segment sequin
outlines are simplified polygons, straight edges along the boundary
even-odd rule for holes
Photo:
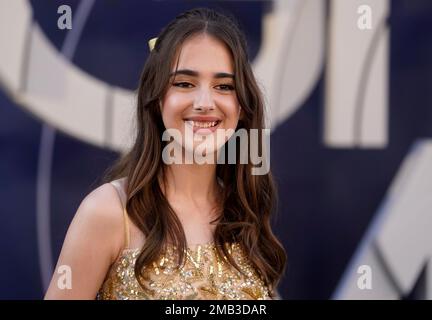
[[[229,245],[229,251],[243,273],[241,273],[230,265],[228,261],[219,257],[214,244],[199,245],[194,248],[187,248],[185,264],[178,268],[176,262],[177,253],[174,247],[168,246],[164,255],[152,265],[145,268],[141,279],[146,286],[141,287],[135,276],[134,267],[140,249],[125,249],[110,269],[104,282],[98,293],[96,298],[102,300],[125,300],[148,299],[172,300],[197,299],[222,299],[226,300],[263,299],[271,299],[270,292],[249,262],[238,243]]]

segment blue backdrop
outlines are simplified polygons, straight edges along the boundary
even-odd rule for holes
[[[273,132],[271,140],[271,164],[279,189],[280,200],[275,226],[276,233],[285,245],[288,255],[288,267],[279,290],[284,299],[329,299],[382,201],[399,167],[417,138],[432,138],[432,15],[432,2],[428,0],[399,0],[391,2],[390,80],[389,95],[389,145],[382,149],[329,149],[323,143],[323,99],[325,84],[325,68],[316,86],[303,105]],[[37,166],[39,158],[42,122],[12,102],[6,92],[0,90],[0,245],[3,262],[0,266],[0,299],[38,299],[43,297],[43,290],[37,244],[35,204]],[[134,90],[148,50],[147,40],[155,36],[160,29],[179,12],[197,5],[197,1],[122,1],[109,0],[95,2],[72,60],[75,65],[96,77],[114,85]],[[51,176],[51,220],[53,259],[57,259],[67,228],[80,202],[87,193],[98,185],[100,176],[118,155],[56,131]],[[255,57],[261,44],[262,17],[271,3],[267,1],[214,2],[199,2],[199,5],[219,6],[235,14],[247,34],[251,56]],[[58,6],[66,2],[74,10],[80,1],[31,1],[34,17],[53,44],[60,50],[67,31],[57,29]]]

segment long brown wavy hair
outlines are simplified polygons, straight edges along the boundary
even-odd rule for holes
[[[264,107],[262,95],[253,74],[247,52],[246,40],[237,23],[229,16],[210,9],[197,8],[180,14],[161,31],[154,46],[145,64],[140,78],[137,101],[136,139],[131,149],[115,163],[105,176],[105,182],[126,176],[126,192],[127,196],[126,209],[131,220],[144,234],[145,242],[135,264],[135,274],[142,287],[146,288],[141,279],[144,268],[157,260],[166,248],[167,243],[173,243],[178,251],[179,265],[184,262],[184,253],[187,248],[186,238],[180,221],[161,190],[160,179],[165,177],[165,165],[162,160],[162,150],[166,143],[161,138],[165,129],[162,119],[159,102],[164,96],[168,87],[174,60],[184,41],[193,35],[205,33],[223,42],[231,52],[234,66],[236,95],[244,114],[239,122],[236,130],[243,128],[247,130],[264,128]],[[270,172],[264,175],[251,175],[252,163],[242,164],[238,161],[234,164],[217,164],[216,175],[223,185],[218,219],[211,223],[216,223],[214,239],[218,254],[226,258],[235,268],[239,269],[225,244],[235,242],[239,243],[247,255],[250,262],[273,294],[285,268],[286,256],[284,249],[271,230],[271,215],[276,205],[276,189]]]

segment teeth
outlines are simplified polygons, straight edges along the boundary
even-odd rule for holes
[[[187,120],[186,122],[191,125],[197,127],[203,128],[207,128],[215,126],[218,122],[218,121],[207,122],[199,121],[195,121]]]

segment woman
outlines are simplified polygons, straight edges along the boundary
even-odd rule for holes
[[[177,16],[159,35],[144,67],[139,84],[137,114],[137,135],[133,147],[112,169],[106,183],[89,194],[82,202],[68,230],[55,272],[45,298],[50,299],[198,299],[267,299],[275,297],[277,284],[282,275],[286,258],[283,248],[271,231],[270,216],[274,206],[275,190],[270,173],[253,176],[251,163],[240,162],[237,154],[235,163],[221,163],[217,161],[198,162],[194,156],[189,164],[185,159],[191,155],[209,156],[214,160],[220,159],[221,151],[234,131],[263,128],[263,101],[249,63],[244,36],[231,18],[209,9],[194,9]],[[171,161],[172,152],[181,149],[181,158]],[[229,132],[221,142],[215,131]],[[169,130],[178,134],[167,140],[166,135]]]

